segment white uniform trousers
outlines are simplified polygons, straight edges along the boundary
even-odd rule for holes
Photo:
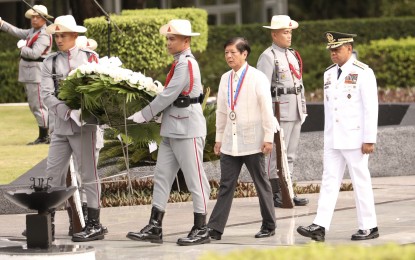
[[[301,121],[297,120],[298,121],[281,121],[280,126],[283,130],[284,133],[285,147],[286,145],[288,163],[289,169],[292,176],[293,171],[293,164],[296,158],[300,138],[301,126]],[[269,179],[278,178],[276,166],[276,146],[274,145],[271,153],[265,157],[266,163],[266,171],[268,175]]]
[[[348,167],[353,186],[358,222],[358,228],[364,230],[370,229],[376,227],[377,223],[373,193],[370,173],[368,167],[369,154],[362,154],[361,149],[340,150],[338,149],[325,148],[324,153],[324,167],[318,205],[317,214],[313,223],[321,226],[328,230],[330,226],[343,177],[346,165]]]
[[[49,149],[46,172],[48,177],[53,177],[51,184],[52,187],[59,186],[66,186],[66,179],[70,156],[73,155],[77,166],[74,168],[78,171],[81,178],[81,182],[86,195],[88,207],[93,208],[100,208],[101,187],[97,170],[96,147],[96,132],[86,132],[72,135],[61,135],[53,134]]]
[[[207,213],[207,203],[209,199],[210,191],[210,186],[203,168],[203,151],[205,143],[205,137],[200,137],[181,139],[175,138],[163,137],[158,153],[158,157],[155,169],[154,180],[153,200],[152,204],[159,209],[164,211],[168,201],[172,185],[179,169],[182,170],[186,183],[188,189],[192,195],[194,213]]]
[[[44,104],[43,105],[43,101],[40,96],[40,84],[38,83],[25,83],[25,90],[30,110],[35,117],[38,125],[40,127],[48,128],[48,110]]]

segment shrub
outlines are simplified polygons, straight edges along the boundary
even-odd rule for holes
[[[303,77],[306,91],[311,91],[321,88],[323,75],[324,71],[331,63],[328,52],[325,48],[326,40],[324,36],[324,32],[332,30],[353,33],[357,33],[356,46],[367,44],[372,40],[378,40],[390,37],[394,39],[398,39],[402,37],[412,36],[412,32],[415,31],[415,17],[389,17],[387,18],[349,19],[341,19],[299,22],[300,24],[299,28],[294,31],[292,46],[300,52],[304,63],[304,70]],[[265,49],[271,45],[270,30],[261,27],[264,24],[250,24],[244,25],[209,26],[208,52],[199,56],[199,61],[202,73],[203,85],[211,87],[213,93],[217,92],[221,75],[229,69],[224,59],[223,50],[223,44],[231,37],[238,36],[242,36],[248,39],[252,49],[252,53],[248,59],[248,63],[255,67],[259,56]],[[410,56],[415,57],[413,50],[409,50]],[[379,87],[386,87],[381,80]],[[387,63],[387,69],[395,64]],[[365,58],[362,61],[372,66]],[[400,80],[409,80],[408,76],[406,76]],[[400,62],[399,59],[394,59],[393,62]],[[371,56],[370,52],[366,57]],[[408,73],[412,70],[407,69]]]
[[[0,53],[0,94],[0,103],[15,102],[26,102],[26,95],[24,89],[24,85],[18,81],[18,73],[19,55],[19,51],[16,46],[17,38],[11,36],[5,33],[0,33],[0,40],[2,43],[2,50]]]
[[[200,9],[188,8],[186,9],[172,9],[162,10],[152,9],[124,11],[124,15],[111,17],[112,21],[120,28],[122,34],[113,28],[111,36],[111,43],[110,48],[111,52],[111,56],[117,56],[122,60],[125,67],[135,71],[139,71],[153,77],[163,74],[163,70],[172,62],[173,58],[166,52],[166,41],[164,36],[160,35],[159,28],[170,20],[185,17],[191,20],[192,26],[192,30],[200,32],[201,36],[192,38],[192,50],[197,51],[205,51],[207,43],[207,11]],[[88,28],[87,36],[94,39],[100,43],[96,51],[102,55],[107,53],[107,22],[104,17],[85,19],[84,25]]]
[[[357,46],[359,53],[359,58],[367,64],[374,70],[377,80],[378,85],[383,87],[394,88],[400,87],[402,88],[415,86],[415,77],[413,77],[413,73],[415,70],[415,38],[408,37],[403,39],[397,40],[390,38],[383,40],[376,40],[372,41],[368,44]]]

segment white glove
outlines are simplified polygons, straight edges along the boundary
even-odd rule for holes
[[[70,114],[70,118],[80,127],[85,124],[85,122],[81,122],[81,109],[77,109],[79,110],[71,110]]]
[[[0,18],[0,28],[3,24],[3,21],[1,17]]]
[[[27,41],[26,40],[22,40],[22,39],[17,42],[17,47],[20,49],[25,46],[26,46]]]
[[[276,117],[273,117],[273,123],[274,133],[278,133],[276,132],[280,131],[280,126]]]
[[[163,114],[162,113],[159,117],[155,118],[155,122],[161,124],[162,120],[162,118]]]
[[[145,118],[143,116],[141,111],[135,113],[126,119],[131,120],[132,120],[137,123],[141,123],[146,122]]]
[[[305,120],[308,115],[309,114],[304,114],[302,119],[301,122],[301,126],[305,121]]]

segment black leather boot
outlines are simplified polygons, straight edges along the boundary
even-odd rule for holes
[[[39,127],[39,134],[38,138],[34,141],[27,144],[28,145],[46,144],[49,144],[50,142],[48,130],[48,128],[43,127]]]
[[[142,229],[138,232],[129,232],[126,237],[137,241],[145,241],[153,243],[163,243],[162,236],[162,222],[165,212],[160,210],[153,206],[151,212],[150,221],[149,219],[149,224],[147,225]]]
[[[82,211],[84,218],[85,223],[87,223],[88,217],[88,209],[87,204],[88,203],[84,202],[82,204]],[[101,224],[102,229],[105,235],[106,234],[108,233],[108,228],[105,226]]]
[[[73,234],[72,239],[72,241],[77,242],[84,242],[96,240],[100,240],[104,239],[104,231],[100,222],[100,209],[90,208],[88,208],[88,219],[85,227],[82,232],[77,233]]]
[[[282,195],[280,189],[279,182],[278,178],[272,178],[274,179],[270,179],[271,186],[272,190],[273,196],[274,207],[278,207],[281,208],[282,206]]]
[[[208,228],[206,224],[206,214],[200,213],[194,213],[194,225],[189,233],[187,237],[178,239],[177,244],[183,246],[193,245],[197,245],[206,243],[210,243],[210,238]]]
[[[71,207],[67,207],[66,209],[68,214],[69,224],[68,232],[68,236],[72,236],[73,234],[73,226],[72,213],[72,209]]]

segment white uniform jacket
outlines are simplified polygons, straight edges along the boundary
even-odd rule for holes
[[[188,61],[192,63],[193,80],[194,84],[192,90],[189,94],[190,98],[198,98],[203,92],[203,88],[201,82],[201,76],[199,66],[192,54],[190,49],[188,49],[174,56],[176,63],[173,76],[168,84],[165,88],[149,105],[142,109],[142,114],[146,121],[149,121],[160,112],[163,111],[162,121],[160,135],[164,137],[177,138],[181,139],[185,138],[206,137],[206,123],[201,104],[199,103],[191,104],[187,107],[180,108],[173,105],[173,103],[183,91],[189,91],[190,77]]]
[[[50,113],[51,112],[55,114],[54,133],[60,135],[71,135],[81,132],[81,128],[71,119],[69,114],[70,108],[66,105],[64,101],[58,99],[55,95],[55,88],[52,76],[52,65],[53,57],[57,55],[55,68],[58,81],[66,78],[70,71],[88,62],[88,58],[96,54],[92,51],[85,49],[80,49],[75,47],[67,52],[62,52],[60,51],[52,54],[43,61],[42,70],[41,96]],[[93,125],[85,125],[81,127],[83,131],[89,131],[94,132],[97,130],[97,126]]]
[[[41,66],[42,62],[37,60],[44,57],[50,53],[52,44],[52,36],[46,33],[46,25],[36,31],[34,28],[28,29],[21,29],[14,26],[6,22],[5,21],[0,29],[20,39],[23,39],[27,41],[27,45],[22,47],[20,51],[21,58],[19,64],[19,74],[18,81],[24,83],[40,83],[41,79]]]
[[[377,85],[374,73],[367,65],[362,63],[352,57],[341,67],[342,73],[337,80],[338,65],[334,64],[327,69],[324,74],[324,106],[325,116],[324,143],[326,148],[339,149],[360,149],[363,143],[376,143],[378,112],[378,106]]]

